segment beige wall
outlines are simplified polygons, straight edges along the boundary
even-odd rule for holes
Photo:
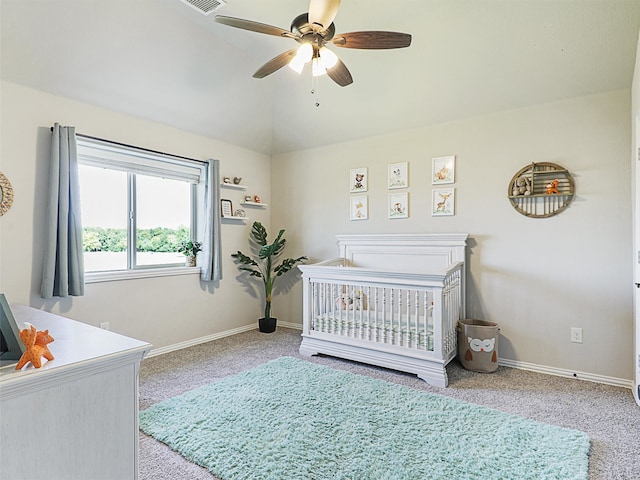
[[[223,224],[224,280],[213,290],[192,276],[88,284],[85,297],[43,302],[38,295],[42,256],[42,205],[51,125],[55,122],[76,126],[79,132],[195,158],[220,158],[223,175],[241,175],[270,208],[250,211],[251,220],[258,219],[274,230],[286,227],[289,255],[305,254],[317,261],[337,255],[334,235],[348,233],[466,232],[471,235],[468,268],[468,316],[499,322],[502,331],[500,357],[526,363],[629,380],[632,376],[632,245],[630,169],[630,92],[625,90],[309,150],[269,158],[241,148],[8,83],[2,82],[0,169],[9,177],[15,189],[15,204],[0,223],[0,288],[12,302],[28,304],[92,324],[109,321],[113,330],[163,347],[253,324],[260,313],[260,302],[250,298],[238,279],[229,254],[246,245],[249,226]],[[531,219],[516,213],[506,198],[508,181],[522,166],[539,161],[557,162],[573,172],[577,195],[568,210],[550,219]],[[431,157],[456,154],[456,216],[431,217]],[[409,161],[410,219],[388,220],[386,214],[386,164]],[[349,222],[348,172],[356,167],[369,167],[369,221]],[[274,302],[274,312],[283,322],[301,322],[301,287],[291,279]],[[572,326],[584,328],[584,344],[569,343],[569,330]]]
[[[358,233],[466,232],[472,237],[469,243],[467,307],[469,317],[499,322],[502,334],[499,354],[505,359],[548,367],[630,380],[632,376],[632,272],[631,257],[632,245],[630,173],[630,91],[624,90],[425,128],[272,157],[273,226],[291,231],[290,248],[319,260],[337,256],[335,234]],[[566,167],[574,175],[576,195],[568,210],[548,219],[530,219],[516,212],[506,197],[509,181],[516,172],[532,162],[556,162]],[[451,217],[431,217],[431,158],[445,155],[456,155],[456,215]],[[410,218],[389,220],[386,213],[387,193],[386,181],[387,163],[409,162],[409,190]],[[369,221],[349,221],[349,169],[368,166],[369,178]],[[300,285],[296,285],[286,313],[290,318],[301,318]],[[584,328],[584,344],[570,343],[570,327]]]
[[[65,299],[43,300],[38,295],[41,275],[43,223],[43,200],[45,195],[51,127],[55,122],[77,126],[77,132],[197,159],[220,158],[222,175],[241,176],[251,192],[259,194],[265,203],[270,203],[270,157],[213,140],[30,89],[2,81],[1,94],[2,101],[0,167],[12,183],[15,195],[13,207],[0,221],[0,289],[11,302],[26,304],[53,312],[94,325],[108,321],[113,331],[151,342],[156,347],[163,347],[254,324],[261,310],[259,301],[249,298],[236,281],[237,270],[229,254],[247,245],[248,226],[223,223],[224,277],[217,287],[201,283],[196,275],[87,284],[85,296]],[[270,210],[250,210],[251,217],[269,226]],[[235,202],[240,201],[242,193],[226,190],[224,194]]]

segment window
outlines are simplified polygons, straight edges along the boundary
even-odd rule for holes
[[[111,279],[116,278],[110,273],[118,273],[117,277],[146,276],[152,271],[165,270],[184,266],[184,256],[177,251],[181,242],[197,238],[197,219],[199,215],[196,206],[203,189],[204,163],[82,137],[77,138],[82,211],[84,260],[88,280]]]

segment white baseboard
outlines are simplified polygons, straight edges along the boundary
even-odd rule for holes
[[[250,325],[242,327],[198,338],[175,344],[157,348],[153,348],[146,356],[148,358],[172,352],[193,346],[230,336],[256,329],[255,325]]]
[[[519,369],[568,378],[572,378],[626,388],[633,390],[634,386],[633,381],[624,379],[599,375],[585,372],[564,370],[552,367],[507,359],[499,358],[499,365]],[[249,325],[191,340],[163,347],[153,349],[145,356],[148,358],[161,355],[204,343],[256,329],[256,325]],[[278,326],[291,329],[302,330],[302,325],[297,323],[283,322],[278,322]]]
[[[552,367],[507,359],[499,358],[499,365],[546,374],[568,378],[572,378],[631,389],[633,388],[633,382],[629,380],[599,375],[585,372],[565,370]]]
[[[189,347],[198,345],[226,337],[246,332],[257,328],[254,324],[246,326],[198,338],[175,344],[157,348],[153,348],[145,357],[148,358],[157,356],[183,349]],[[285,322],[278,322],[278,326],[286,328],[301,330],[303,326],[300,324]]]
[[[278,326],[280,326],[286,328],[294,329],[302,331],[302,324],[286,322],[278,322]]]

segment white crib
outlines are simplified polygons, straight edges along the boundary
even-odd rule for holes
[[[465,318],[464,288],[466,244],[467,234],[394,234],[388,235],[338,235],[341,257],[316,264],[299,266],[303,279],[303,329],[300,353],[307,356],[325,354],[416,374],[430,384],[445,387],[448,382],[446,366],[456,355],[456,328],[458,320]]]

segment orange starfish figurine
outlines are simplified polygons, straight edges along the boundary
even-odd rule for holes
[[[16,367],[16,371],[20,369],[30,361],[35,368],[40,368],[42,364],[41,359],[43,356],[48,360],[55,359],[46,345],[54,341],[53,337],[49,335],[48,330],[42,331],[37,331],[35,327],[29,323],[25,323],[26,328],[19,332],[20,337],[26,348],[26,350],[22,355]]]

